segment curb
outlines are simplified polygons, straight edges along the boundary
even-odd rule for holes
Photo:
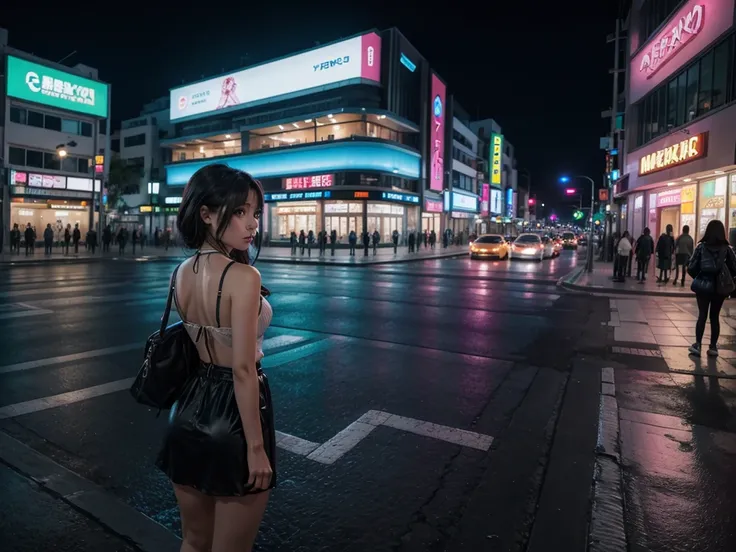
[[[364,267],[377,265],[406,263],[462,257],[467,256],[467,252],[457,252],[438,256],[379,260],[373,260],[366,262],[356,263],[336,261],[304,260],[286,257],[282,258],[275,257],[259,257],[258,262],[270,264],[284,264],[345,267]],[[186,259],[186,255],[175,256],[170,256],[114,257],[95,257],[73,258],[31,261],[0,261],[0,267],[14,267],[52,265],[83,264],[90,263],[116,261],[121,262],[157,262],[180,261]]]
[[[619,442],[619,419],[618,406],[615,396],[615,383],[613,367],[601,368],[601,387],[595,469],[594,473],[592,509],[588,538],[588,552],[619,552],[627,549],[624,510],[625,499],[624,495]]]
[[[584,268],[579,268],[558,280],[557,285],[565,289],[590,294],[608,294],[665,297],[691,298],[690,295],[679,292],[635,290],[621,288],[583,285],[575,283],[584,272]]]
[[[78,475],[5,433],[0,431],[0,460],[21,475],[35,482],[39,488],[73,508],[125,540],[136,545],[142,552],[179,552],[181,545],[181,540],[163,526],[123,502],[104,489]]]

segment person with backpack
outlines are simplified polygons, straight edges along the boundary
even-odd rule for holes
[[[687,268],[688,273],[693,279],[691,290],[695,293],[699,312],[696,327],[696,341],[688,348],[690,355],[701,356],[702,340],[705,329],[706,319],[710,318],[711,336],[707,355],[711,357],[718,356],[717,344],[720,332],[720,313],[725,299],[736,290],[734,279],[736,275],[736,256],[727,239],[724,224],[719,220],[713,220],[708,223],[704,235],[694,251]]]

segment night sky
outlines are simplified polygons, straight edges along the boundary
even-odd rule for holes
[[[55,61],[77,51],[63,62],[68,65],[83,63],[100,69],[100,78],[112,84],[113,117],[117,128],[121,119],[135,117],[144,103],[167,94],[170,87],[274,58],[374,28],[397,27],[430,62],[471,117],[493,117],[500,124],[507,139],[515,146],[518,166],[532,173],[532,193],[563,216],[569,215],[561,184],[556,183],[560,174],[586,174],[601,182],[605,157],[599,149],[599,137],[608,134],[609,123],[599,115],[611,105],[612,83],[608,70],[613,64],[613,48],[606,44],[606,36],[613,32],[618,2],[614,0],[568,3],[536,1],[436,2],[366,2],[363,10],[346,1],[342,9],[319,2],[139,2],[89,3],[45,2],[30,16],[24,2],[14,2],[0,10],[0,26],[9,29],[9,45]]]

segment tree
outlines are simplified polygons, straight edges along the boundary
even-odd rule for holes
[[[115,210],[122,196],[128,194],[134,194],[139,193],[139,188],[141,179],[139,166],[133,165],[128,165],[125,160],[118,157],[112,157],[108,174],[107,193],[107,205],[109,210]]]

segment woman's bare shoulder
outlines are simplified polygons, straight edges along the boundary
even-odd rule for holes
[[[235,263],[232,267],[233,276],[242,284],[249,285],[256,285],[260,286],[261,278],[260,272],[255,267],[248,265],[239,263]]]

